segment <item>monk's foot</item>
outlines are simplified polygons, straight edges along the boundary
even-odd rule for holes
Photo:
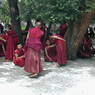
[[[54,64],[54,67],[60,67],[60,65],[58,64]]]
[[[27,74],[27,76],[31,76],[33,74],[31,73],[29,74]]]
[[[38,74],[34,74],[30,75],[30,78],[37,78],[38,76]]]
[[[6,58],[5,62],[11,62],[11,60],[7,60]]]

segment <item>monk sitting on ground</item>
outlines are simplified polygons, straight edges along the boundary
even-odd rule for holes
[[[87,34],[89,33],[86,33],[81,44],[79,48],[78,55],[79,57],[84,58],[89,58],[93,57],[95,53],[95,49],[92,44],[92,41],[89,35]]]
[[[13,62],[15,65],[22,67],[24,66],[25,60],[24,49],[23,49],[21,44],[19,43],[18,42],[17,48],[14,53]]]

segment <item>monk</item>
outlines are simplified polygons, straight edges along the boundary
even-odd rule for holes
[[[93,57],[95,53],[95,49],[92,44],[92,41],[89,35],[88,34],[87,32],[84,36],[84,37],[78,51],[78,56],[82,58],[89,58]]]
[[[25,51],[20,43],[18,43],[17,46],[17,48],[14,52],[13,63],[18,66],[20,67],[24,67],[25,61],[25,54],[24,56]]]
[[[26,44],[25,44],[27,48],[27,50],[25,54],[25,63],[24,70],[29,73],[30,73],[30,77],[32,78],[33,77],[37,77],[38,76],[40,72],[42,72],[43,69],[42,68],[40,56],[40,52],[42,47],[41,38],[44,34],[44,31],[41,30],[41,26],[42,26],[41,22],[37,22],[36,25],[37,26],[31,29],[29,29],[28,34],[26,40]]]
[[[61,66],[66,64],[67,62],[67,52],[66,41],[59,35],[57,34],[55,34],[49,37],[52,38],[54,41],[54,45],[51,46],[54,47],[55,45],[56,49],[56,52],[57,64],[58,62],[57,66]]]
[[[63,38],[68,28],[68,24],[66,23],[62,24],[61,24],[59,28],[60,29],[60,33],[59,33]]]
[[[51,44],[50,40],[48,40],[46,41],[45,50],[45,54],[44,58],[45,56],[45,61],[48,62],[56,62],[57,61],[56,58],[56,47],[52,47]]]
[[[19,42],[18,37],[15,31],[13,30],[11,25],[8,25],[8,30],[6,32],[7,37],[6,35],[6,42],[7,40],[6,45],[6,51],[5,56],[6,60],[11,60],[12,62],[13,58],[13,55],[14,51],[16,48],[16,43]]]

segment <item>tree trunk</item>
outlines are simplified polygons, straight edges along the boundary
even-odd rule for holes
[[[47,30],[46,32],[45,30],[44,41],[45,42],[50,33],[51,28],[52,24],[52,22],[50,22],[48,27]]]
[[[25,31],[29,30],[30,27],[33,27],[33,25],[32,25],[30,16],[28,16],[27,20],[27,24],[25,28]]]
[[[47,34],[49,34],[51,29],[52,23],[53,22],[50,22],[47,30]]]
[[[11,22],[13,26],[13,28],[17,33],[19,37],[20,42],[22,43],[23,41],[21,31],[21,27],[19,14],[18,1],[19,0],[8,0],[8,2],[10,10]]]
[[[87,29],[93,18],[95,14],[95,10],[84,14],[81,19],[79,23],[75,23],[72,29],[70,30],[72,31],[68,31],[65,37],[67,41],[68,51],[68,58],[71,59],[76,59],[77,57],[77,52],[80,45],[80,41],[81,42],[83,38],[85,33],[86,33]]]

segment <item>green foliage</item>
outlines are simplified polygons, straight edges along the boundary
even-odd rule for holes
[[[89,11],[95,9],[95,0],[87,0],[86,3],[87,11]]]
[[[30,18],[30,19],[35,18],[40,18],[45,21],[48,22],[61,23],[65,21],[69,22],[72,21],[79,19],[79,18],[83,12],[93,10],[91,9],[95,9],[95,0],[19,0],[19,2],[20,16],[21,20],[25,21]],[[0,19],[2,19],[6,22],[10,21],[9,10],[8,5],[6,1],[5,0],[0,8]]]
[[[80,13],[81,12],[77,9],[79,8],[78,4],[79,4],[78,0],[71,1],[69,0],[27,0],[29,1],[25,0],[21,0],[20,5],[21,18],[23,19],[27,19],[30,15],[31,18],[41,18],[46,21],[49,22],[61,22],[65,20],[67,20],[67,21],[75,19],[77,15],[78,16]]]
[[[70,22],[68,21],[73,21],[78,19],[82,12],[80,9],[81,4],[83,4],[83,1],[81,0],[27,0],[29,1],[25,0],[21,0],[20,4],[21,8],[20,7],[21,11],[21,14],[23,14],[23,16],[21,15],[22,18],[26,19],[30,16],[32,18],[40,18],[48,22],[56,22],[54,23],[58,22],[56,23],[60,22],[60,23],[65,21]]]
[[[21,0],[19,3],[20,15],[21,20],[25,20],[25,22],[30,15],[31,18],[31,12],[32,14],[31,7],[31,2],[30,1],[32,0],[29,0],[27,3],[27,0]]]
[[[9,23],[10,22],[10,18],[9,9],[7,1],[6,1],[2,2],[2,4],[0,6],[0,20],[6,23]]]

